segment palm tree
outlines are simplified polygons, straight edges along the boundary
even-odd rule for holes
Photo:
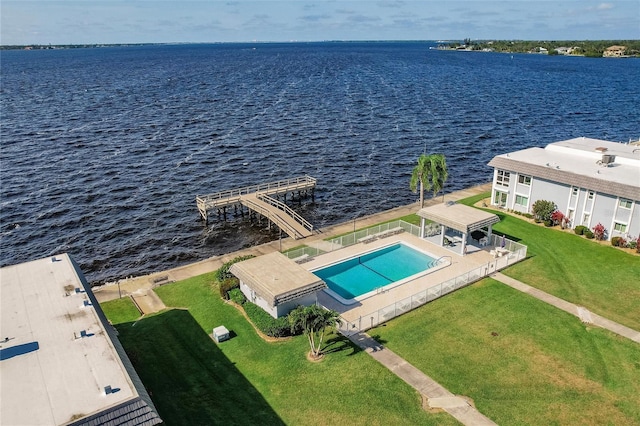
[[[340,320],[338,312],[331,310],[327,310],[315,304],[310,306],[299,306],[289,314],[289,319],[292,331],[301,329],[307,336],[309,341],[312,356],[316,359],[322,355],[321,348],[326,328],[335,326],[339,324]]]
[[[420,194],[420,207],[424,208],[424,190],[432,190],[434,198],[440,190],[442,190],[448,177],[448,173],[445,156],[442,154],[429,154],[431,155],[422,154],[418,159],[417,165],[413,168],[410,184],[410,189],[415,193],[419,182]]]

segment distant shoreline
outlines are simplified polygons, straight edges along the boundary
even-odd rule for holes
[[[89,43],[55,44],[0,45],[0,50],[53,50],[125,47],[197,45],[286,44],[304,44],[379,43],[421,43],[437,45],[437,50],[460,51],[486,51],[502,53],[546,53],[553,55],[559,54],[552,49],[567,47],[578,47],[582,53],[567,55],[571,56],[580,56],[603,57],[602,53],[610,46],[626,46],[630,54],[623,57],[637,57],[640,53],[640,40],[528,40],[476,40],[466,39],[464,40],[361,40],[327,40],[305,41],[248,41],[226,42],[173,42],[151,43]]]

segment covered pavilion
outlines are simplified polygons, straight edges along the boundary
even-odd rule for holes
[[[445,246],[445,235],[454,241],[462,243],[462,252],[463,256],[467,252],[466,248],[469,241],[469,237],[473,231],[481,231],[486,235],[478,240],[479,245],[485,245],[491,240],[492,230],[492,225],[501,221],[497,215],[464,205],[449,202],[427,207],[421,209],[417,213],[421,218],[421,230],[420,237],[424,238],[428,236],[439,236],[439,246]],[[433,222],[437,226],[430,226],[428,232],[426,225],[427,220]],[[447,230],[455,231],[447,235]],[[482,230],[486,227],[486,232]]]

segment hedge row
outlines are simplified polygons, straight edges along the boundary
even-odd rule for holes
[[[235,263],[249,259],[255,257],[254,255],[247,255],[243,256],[239,256],[235,258],[230,261],[223,264],[216,272],[215,278],[220,282],[222,282],[229,278],[233,278],[233,275],[229,271],[230,267]]]
[[[291,335],[291,329],[288,317],[282,317],[275,319],[262,308],[250,302],[243,303],[244,310],[249,318],[257,328],[265,334],[272,337],[285,337]]]

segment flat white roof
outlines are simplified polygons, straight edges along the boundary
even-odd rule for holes
[[[312,273],[279,252],[274,252],[232,264],[230,272],[254,290],[258,295],[272,306],[276,306],[280,304],[319,290],[326,288],[326,283]]]
[[[50,257],[0,269],[1,310],[0,319],[0,346],[2,353],[0,364],[0,425],[61,425],[115,406],[138,396],[137,391],[102,323],[69,256],[65,254],[55,256],[56,262]],[[117,391],[105,394],[106,385]]]
[[[551,180],[638,200],[640,184],[640,149],[636,146],[620,143],[582,137],[548,144],[545,148],[530,148],[496,156],[489,164],[494,167],[524,173]],[[616,157],[613,163],[607,166],[602,163],[603,155],[612,155]]]
[[[461,204],[450,203],[442,203],[423,208],[417,212],[418,216],[459,231],[463,233],[467,233],[500,222],[499,216]]]

